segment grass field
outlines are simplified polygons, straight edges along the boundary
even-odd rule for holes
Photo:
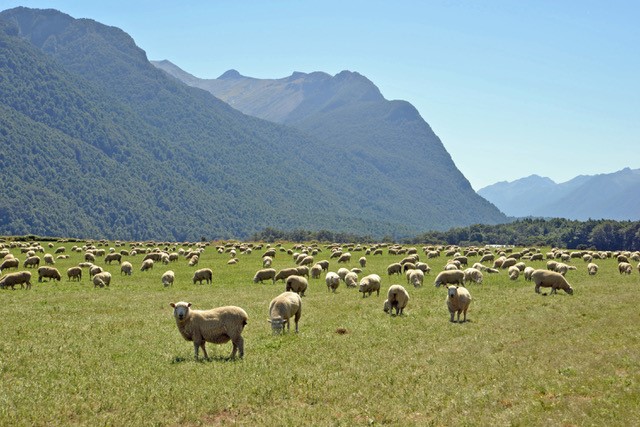
[[[579,270],[566,273],[575,293],[545,296],[534,294],[534,285],[523,280],[509,281],[505,272],[485,276],[485,284],[468,286],[473,298],[467,324],[450,323],[443,288],[436,289],[432,282],[447,260],[443,257],[427,261],[433,269],[422,288],[407,287],[404,277],[386,275],[386,266],[403,258],[397,255],[369,256],[364,273],[378,273],[383,279],[381,295],[364,298],[354,289],[340,286],[336,294],[328,293],[323,279],[311,280],[304,302],[299,334],[273,336],[266,316],[270,300],[284,290],[284,284],[253,284],[253,273],[261,267],[261,251],[239,256],[239,265],[227,265],[228,256],[208,247],[196,267],[188,267],[184,258],[168,266],[158,264],[149,272],[138,271],[143,256],[124,257],[135,265],[133,276],[120,276],[119,264],[105,265],[101,258],[96,262],[114,275],[110,288],[94,289],[85,270],[81,283],[67,281],[65,271],[82,260],[81,252],[56,262],[63,281],[38,283],[35,268],[32,290],[1,290],[0,355],[0,426],[82,425],[232,425],[309,426],[344,425],[631,426],[640,424],[640,329],[638,325],[640,274],[620,276],[615,259],[599,260],[600,272],[588,277],[583,260],[572,260]],[[228,361],[232,344],[206,344],[211,360],[195,362],[192,344],[179,336],[169,303],[183,300],[200,310],[224,305],[239,305],[250,315],[245,332],[245,359]],[[381,310],[388,286],[394,283],[404,284],[412,297],[403,317],[388,316]],[[195,285],[190,281],[195,268],[211,267],[214,272],[213,285]],[[294,266],[291,256],[280,251],[273,262],[276,269]],[[176,272],[176,284],[164,289],[159,278],[168,268]],[[546,261],[527,262],[530,266],[543,268]],[[326,249],[314,259],[330,259]],[[353,252],[353,268],[363,252]],[[12,252],[22,261],[26,257],[14,248]],[[330,271],[339,269],[333,259]]]

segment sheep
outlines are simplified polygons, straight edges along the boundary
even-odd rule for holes
[[[598,270],[598,265],[594,263],[588,263],[587,268],[588,274],[591,275],[596,275]]]
[[[110,284],[111,279],[111,275],[110,273],[106,271],[102,271],[94,276],[93,279],[94,288],[97,287],[101,287],[107,286],[107,288]]]
[[[376,274],[371,274],[362,278],[359,284],[359,292],[363,293],[363,298],[365,298],[366,294],[371,295],[373,291],[376,291],[376,295],[379,296],[381,281],[380,277]]]
[[[92,253],[88,252],[84,254],[84,260],[87,262],[95,262],[95,255]]]
[[[494,261],[495,257],[495,255],[490,253],[486,254],[484,254],[481,258],[479,262],[481,263],[489,261]]]
[[[16,258],[9,258],[4,260],[0,266],[0,271],[3,271],[7,269],[14,268],[19,268],[20,261]]]
[[[312,266],[310,271],[312,280],[313,279],[319,279],[321,275],[322,269],[322,267],[318,264],[314,264],[316,265]]]
[[[161,277],[162,284],[166,287],[173,285],[173,284],[175,280],[175,273],[171,270],[167,270]]]
[[[425,273],[421,270],[417,269],[412,269],[414,270],[410,270],[406,273],[408,273],[407,280],[408,278],[408,283],[410,283],[416,288],[423,286],[424,274]]]
[[[328,271],[329,265],[329,261],[327,260],[320,260],[322,261],[318,261],[316,264],[320,265],[323,271]]]
[[[357,287],[358,285],[358,276],[356,272],[351,271],[345,275],[344,281],[346,286],[350,288],[353,287]]]
[[[622,274],[626,274],[630,275],[632,273],[633,269],[632,265],[627,262],[619,262],[618,267],[619,273]]]
[[[314,257],[310,255],[302,257],[299,263],[300,266],[306,266],[313,265],[314,263]]]
[[[464,285],[464,272],[459,270],[446,270],[439,273],[436,278],[434,283],[436,287],[447,284],[455,284]]]
[[[121,265],[122,255],[119,253],[109,253],[111,254],[107,254],[104,259],[105,263],[110,264],[111,264],[112,261],[117,261],[119,265],[120,263]]]
[[[89,274],[90,278],[92,278],[97,274],[101,273],[103,270],[102,268],[98,266],[92,265],[89,269]]]
[[[350,270],[346,268],[342,268],[338,269],[337,273],[341,280],[343,281],[345,280],[345,276],[350,272]]]
[[[454,317],[457,312],[457,323],[463,323],[467,321],[467,311],[471,302],[472,298],[468,290],[464,287],[449,285],[447,288],[447,294],[446,301],[450,316],[450,322],[455,322]],[[460,315],[462,312],[464,316],[462,322],[460,322]]]
[[[524,280],[527,281],[531,281],[532,279],[531,274],[532,276],[533,271],[535,271],[536,270],[532,267],[526,267],[524,270],[523,275],[524,273]]]
[[[286,280],[286,278],[292,275],[293,275],[297,274],[297,268],[284,268],[286,269],[281,269],[276,275],[274,278],[274,283],[279,280],[287,281]]]
[[[554,269],[554,271],[559,273],[563,275],[563,276],[566,275],[567,271],[570,270],[577,270],[576,266],[571,266],[564,263],[557,263]]]
[[[61,280],[61,276],[59,271],[56,268],[47,266],[43,266],[38,268],[38,282],[42,282],[43,277],[44,278],[48,278],[50,282],[51,280],[52,279],[59,281]]]
[[[63,246],[59,247],[54,251],[54,254],[60,254],[65,252],[66,250],[67,249]]]
[[[302,311],[302,301],[300,295],[294,292],[285,292],[272,299],[269,306],[269,318],[268,320],[271,324],[273,333],[279,333],[284,332],[284,325],[287,324],[287,331],[290,331],[290,321],[291,317],[294,317],[295,327],[295,333],[299,332],[298,325]]]
[[[415,268],[420,270],[423,271],[424,274],[429,274],[431,270],[431,269],[427,263],[421,262],[416,262],[415,267]]]
[[[154,265],[154,261],[151,259],[146,259],[145,261],[144,259],[141,265],[140,271],[146,271],[152,269]]]
[[[24,261],[23,266],[24,268],[28,268],[32,267],[33,268],[38,267],[40,262],[40,258],[39,257],[34,255],[29,257]]]
[[[296,268],[297,274],[299,276],[306,276],[308,279],[309,275],[309,269],[306,265],[302,265]]]
[[[194,255],[189,259],[188,266],[194,266],[198,264],[199,260],[199,256],[198,255]],[[151,261],[153,260],[149,260],[147,261]]]
[[[212,270],[209,268],[204,268],[195,271],[193,276],[192,278],[194,286],[198,280],[201,285],[203,280],[208,284],[212,283]]]
[[[69,282],[70,281],[74,279],[75,279],[79,282],[81,280],[82,276],[82,271],[81,267],[77,266],[66,269]]]
[[[464,276],[463,283],[472,282],[479,284],[483,283],[483,274],[480,270],[473,267],[471,267],[464,270],[463,271]]]
[[[566,278],[559,273],[542,269],[537,269],[531,274],[532,280],[535,284],[535,292],[540,294],[540,287],[551,287],[552,289],[551,293],[555,294],[558,288],[563,290],[571,296],[573,293],[573,289],[567,281]]]
[[[202,348],[205,359],[209,359],[205,346],[206,342],[217,344],[223,344],[231,340],[233,347],[230,358],[235,358],[237,351],[241,359],[244,355],[244,340],[241,335],[244,328],[248,321],[248,316],[242,308],[234,306],[226,306],[205,310],[197,310],[191,309],[192,304],[188,302],[169,303],[174,310],[174,317],[179,331],[186,341],[194,341],[194,358],[198,361],[199,349]]]
[[[502,262],[501,267],[503,269],[508,269],[509,267],[514,266],[518,263],[518,260],[514,258],[508,257],[510,258],[507,258]]]
[[[366,266],[367,260],[365,256],[359,258],[359,264],[361,268],[365,268]]]
[[[403,314],[403,309],[407,306],[409,299],[409,295],[406,289],[403,286],[395,284],[397,285],[391,285],[388,291],[387,298],[383,304],[383,308],[384,312],[392,315],[393,310],[394,308],[396,312],[396,316]]]
[[[285,291],[289,291],[294,292],[300,295],[300,296],[304,296],[304,294],[308,286],[307,278],[297,275],[292,275],[286,278],[286,282]]]
[[[10,287],[15,290],[15,285],[20,284],[22,288],[31,289],[31,273],[28,271],[22,271],[20,272],[10,273],[0,277],[0,288],[6,288]]]
[[[387,268],[387,273],[389,276],[393,274],[398,274],[399,276],[402,272],[402,264],[398,263],[391,263]]]
[[[267,268],[271,267],[273,261],[272,257],[268,256],[264,256],[262,259],[263,268]]]
[[[267,268],[259,270],[255,273],[255,274],[253,278],[253,282],[256,283],[260,282],[261,283],[265,280],[272,280],[272,282],[275,282],[276,270],[272,268]]]
[[[340,283],[340,278],[338,274],[334,272],[327,272],[325,278],[325,282],[329,291],[335,292],[338,287]]]
[[[340,263],[346,263],[350,262],[351,258],[351,254],[349,252],[343,253],[345,254],[340,255],[337,262]]]
[[[121,274],[130,275],[132,275],[133,267],[131,263],[127,261],[125,261],[121,263]]]
[[[43,257],[45,264],[50,265],[55,265],[55,261],[53,257],[53,255],[46,253]]]
[[[509,267],[508,270],[509,279],[514,281],[517,280],[520,274],[520,271],[518,267],[514,265],[514,266]]]
[[[239,259],[237,258],[233,258],[228,261],[227,262],[228,265],[234,265],[239,263]]]

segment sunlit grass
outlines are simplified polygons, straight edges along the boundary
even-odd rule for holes
[[[426,260],[433,269],[422,288],[407,287],[404,277],[386,277],[386,266],[402,258],[394,255],[370,256],[365,273],[378,273],[383,279],[381,296],[365,297],[341,284],[336,294],[328,293],[323,280],[311,280],[304,300],[299,334],[273,336],[267,320],[267,303],[284,289],[284,284],[252,284],[253,273],[261,267],[260,251],[240,256],[240,264],[227,266],[228,255],[207,248],[196,268],[188,267],[184,258],[168,266],[157,265],[149,272],[139,272],[142,256],[127,257],[134,265],[134,276],[120,276],[118,264],[105,266],[114,276],[109,289],[95,289],[86,275],[81,283],[66,281],[66,269],[80,262],[81,253],[55,264],[64,276],[62,282],[36,283],[31,290],[1,291],[3,320],[0,325],[0,425],[351,425],[635,425],[640,415],[640,333],[637,327],[640,275],[619,276],[614,260],[599,261],[600,273],[590,278],[582,261],[572,261],[579,269],[566,274],[576,294],[536,295],[530,282],[508,280],[506,273],[485,276],[484,285],[468,285],[473,299],[466,324],[450,324],[443,288],[435,289],[432,281],[447,259]],[[231,304],[243,307],[250,317],[245,332],[245,359],[228,361],[231,345],[206,344],[211,360],[195,362],[192,343],[184,341],[178,332],[168,303],[185,300],[202,309]],[[405,316],[388,316],[381,310],[387,288],[394,283],[403,284],[412,296]],[[214,270],[213,285],[192,285],[193,270],[207,266]],[[176,285],[164,289],[159,278],[168,268],[176,271]],[[291,257],[279,251],[274,268],[293,267]],[[545,262],[532,262],[533,267],[543,267]],[[329,258],[325,251],[315,259]],[[329,269],[338,270],[334,259]]]

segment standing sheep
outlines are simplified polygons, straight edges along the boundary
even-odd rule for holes
[[[409,294],[403,286],[399,285],[391,285],[388,291],[387,298],[383,305],[383,309],[385,313],[392,315],[393,309],[395,309],[397,315],[402,315],[404,309],[407,305],[409,300]]]
[[[463,269],[464,277],[464,283],[473,282],[478,284],[482,284],[483,280],[483,274],[479,269],[472,267],[471,267],[464,270]]]
[[[4,271],[4,270],[12,268],[19,268],[19,263],[20,263],[19,259],[15,258],[9,258],[4,260],[0,266],[0,271]]]
[[[197,280],[198,282],[199,280],[199,284],[202,284],[203,279],[208,284],[212,283],[212,270],[208,268],[204,268],[195,271],[192,279],[195,286]]]
[[[147,259],[142,262],[142,263],[140,271],[146,271],[152,269],[154,265],[154,261],[151,259]]]
[[[162,284],[166,287],[173,285],[173,284],[175,280],[175,274],[172,270],[168,270],[163,274],[161,278]]]
[[[359,258],[359,264],[361,268],[365,268],[366,266],[367,260],[365,256]]]
[[[70,281],[75,278],[78,282],[81,280],[82,276],[82,271],[81,267],[77,266],[76,267],[72,267],[67,269],[67,274],[69,282]]]
[[[27,258],[24,262],[23,267],[28,268],[33,268],[38,267],[40,262],[40,258],[39,257],[34,255]]]
[[[464,272],[459,270],[446,270],[439,273],[436,278],[434,283],[437,288],[442,285],[451,284],[455,284],[464,285]]]
[[[516,266],[515,265],[509,267],[508,270],[509,279],[514,281],[518,279],[520,273],[520,269]]]
[[[308,283],[306,278],[302,276],[296,275],[292,275],[287,277],[285,291],[288,292],[294,292],[300,295],[300,296],[304,296],[304,294],[308,286]]]
[[[633,269],[632,265],[630,263],[626,262],[620,262],[618,265],[618,269],[620,274],[626,274],[630,275],[632,273]]]
[[[447,296],[446,301],[448,309],[450,313],[450,322],[454,322],[454,317],[457,312],[457,323],[463,323],[467,321],[466,316],[468,308],[472,299],[470,294],[467,289],[463,287],[451,285],[447,287]],[[464,313],[463,321],[460,322],[460,314]]]
[[[43,277],[44,278],[48,278],[50,282],[51,280],[52,279],[59,281],[61,280],[61,276],[59,272],[56,268],[47,266],[43,266],[38,268],[38,282],[42,282]]]
[[[286,278],[292,275],[298,274],[297,273],[297,268],[284,268],[286,269],[281,269],[276,275],[274,279],[274,283],[279,280],[287,281],[286,280]]]
[[[391,263],[387,268],[387,274],[389,275],[396,274],[400,275],[402,272],[402,264],[398,263]]]
[[[357,273],[351,271],[345,275],[344,281],[346,286],[349,288],[358,286],[358,277]]]
[[[322,267],[318,264],[314,264],[316,265],[312,266],[310,272],[312,280],[313,279],[319,279],[321,275],[322,271]]]
[[[0,277],[0,288],[6,288],[10,287],[15,290],[15,285],[20,284],[22,288],[31,289],[31,273],[28,271],[22,271],[20,272],[10,273]]]
[[[555,294],[558,288],[563,290],[571,296],[573,293],[573,289],[564,277],[559,273],[542,269],[537,269],[532,274],[532,280],[535,284],[535,292],[540,294],[540,287],[551,287],[552,289],[551,294]]]
[[[587,268],[588,274],[591,275],[596,275],[598,271],[598,265],[594,263],[588,263]]]
[[[280,333],[284,331],[284,325],[287,324],[287,331],[290,331],[290,321],[291,317],[294,317],[295,325],[295,332],[298,333],[298,323],[301,317],[302,301],[299,295],[294,292],[285,292],[271,300],[269,307],[269,321],[271,325],[273,333]]]
[[[133,268],[131,263],[127,261],[125,261],[121,263],[121,274],[129,275],[133,274],[132,273]]]
[[[111,275],[108,271],[103,271],[93,276],[93,280],[94,288],[97,287],[101,287],[101,288],[106,286],[109,287],[110,285]]]
[[[242,308],[234,306],[227,306],[206,310],[190,310],[192,304],[187,302],[178,302],[169,304],[174,310],[174,315],[178,329],[184,339],[194,343],[194,356],[197,361],[199,349],[202,348],[205,359],[209,359],[205,347],[206,342],[217,344],[223,344],[231,340],[233,348],[230,358],[234,359],[237,351],[241,359],[244,355],[244,341],[241,335],[249,317]]]
[[[371,274],[365,277],[360,281],[359,288],[359,292],[363,293],[363,298],[365,298],[366,294],[371,295],[373,291],[376,291],[377,296],[379,296],[380,289],[381,283],[381,278],[376,274]]]
[[[253,282],[256,283],[260,282],[261,283],[265,280],[272,280],[272,282],[275,282],[276,270],[272,268],[263,268],[265,269],[258,270],[255,274],[253,278]]]
[[[331,291],[335,293],[340,283],[340,278],[337,273],[333,272],[327,272],[326,276],[325,277],[325,282],[329,291]]]
[[[55,265],[55,261],[53,257],[53,255],[46,253],[43,257],[45,264],[50,265]]]
[[[532,279],[531,274],[536,270],[532,267],[526,267],[524,270],[523,275],[524,273],[524,280],[527,281],[531,281]]]
[[[424,274],[423,270],[418,269],[408,270],[408,277],[407,275],[408,281],[408,283],[410,283],[416,288],[423,286]]]
[[[106,264],[111,264],[112,261],[117,261],[119,265],[121,263],[122,255],[119,253],[110,253],[105,256],[104,260]]]

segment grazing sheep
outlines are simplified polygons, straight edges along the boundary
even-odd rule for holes
[[[373,291],[376,291],[377,296],[379,296],[381,281],[380,277],[376,274],[371,274],[361,279],[359,286],[359,292],[363,293],[363,298],[365,298],[366,294],[371,295]]]
[[[436,278],[434,283],[436,287],[447,284],[455,284],[464,285],[464,272],[459,270],[446,270],[439,273]]]
[[[551,271],[555,271],[556,267],[559,263],[559,262],[550,260],[546,264],[546,268]]]
[[[212,283],[212,270],[209,268],[204,268],[195,271],[192,280],[195,285],[197,280],[201,285],[203,280],[208,284]]]
[[[162,284],[166,287],[173,285],[173,284],[175,280],[175,274],[172,270],[168,270],[163,274],[161,278]]]
[[[350,271],[350,272],[346,274],[344,279],[345,285],[349,288],[358,286],[358,276],[356,272]]]
[[[468,290],[464,287],[450,285],[447,288],[447,294],[446,301],[448,309],[450,313],[450,322],[455,322],[454,317],[457,312],[457,323],[463,323],[467,321],[466,317],[468,308],[472,299]],[[460,315],[462,312],[464,316],[462,322],[460,322]]]
[[[84,254],[84,259],[87,263],[88,262],[94,263],[96,259],[95,260],[95,255],[92,253],[88,252]]]
[[[286,282],[285,291],[289,291],[294,292],[300,295],[300,296],[304,296],[304,294],[308,286],[308,283],[306,278],[302,276],[296,275],[292,275],[286,278]]]
[[[567,271],[570,270],[577,270],[576,266],[571,266],[564,263],[557,263],[555,267],[554,271],[563,275],[563,276],[566,275]]]
[[[473,267],[469,268],[468,268],[463,271],[464,275],[464,280],[463,278],[464,283],[471,282],[478,283],[476,284],[481,284],[483,281],[483,274],[480,270]]]
[[[535,284],[535,292],[540,294],[540,287],[551,287],[552,289],[551,293],[555,294],[558,288],[563,290],[567,293],[571,295],[573,294],[573,289],[564,277],[559,273],[542,269],[537,269],[531,274],[532,280]]]
[[[101,287],[107,286],[107,288],[110,284],[111,279],[111,275],[108,271],[103,271],[93,276],[93,280],[94,288],[97,287]]]
[[[499,272],[500,271],[494,268],[486,268],[485,272],[492,274],[498,274]]]
[[[298,277],[299,276],[304,276],[308,278],[309,276],[309,270],[308,266],[304,265],[304,266],[302,265],[296,268]]]
[[[494,261],[495,257],[495,255],[490,253],[486,254],[484,254],[481,258],[479,262],[481,263],[489,261]]]
[[[313,279],[319,279],[321,275],[322,271],[322,267],[318,264],[314,264],[316,265],[312,266],[310,271],[312,280]]]
[[[48,265],[55,265],[55,261],[53,255],[46,253],[43,257],[44,262]]]
[[[594,263],[589,263],[587,266],[587,270],[589,275],[596,275],[598,271],[598,265]]]
[[[517,280],[520,274],[520,270],[516,265],[509,267],[508,270],[509,279],[514,281]]]
[[[310,255],[302,257],[301,258],[301,259],[299,263],[297,263],[301,266],[306,266],[313,265],[314,261],[314,257]]]
[[[4,270],[12,268],[19,268],[19,263],[20,263],[19,259],[15,258],[9,258],[4,260],[0,266],[0,271],[4,271]]]
[[[154,261],[151,259],[147,259],[143,261],[141,266],[140,271],[146,271],[152,269],[154,265]]]
[[[267,268],[259,270],[255,273],[255,274],[253,278],[253,282],[256,283],[260,282],[261,283],[265,280],[272,280],[272,282],[275,282],[276,270],[272,268]]]
[[[298,323],[301,317],[302,303],[301,296],[294,292],[284,292],[276,297],[270,302],[269,309],[269,321],[271,325],[273,333],[279,333],[284,332],[284,325],[287,324],[287,331],[290,331],[290,321],[291,317],[294,317],[295,327],[295,332],[298,333]]]
[[[199,349],[202,348],[205,359],[209,359],[205,347],[206,342],[217,344],[223,344],[231,340],[233,347],[230,358],[234,359],[237,351],[241,359],[244,355],[244,341],[241,335],[249,317],[242,308],[234,306],[227,306],[206,310],[194,310],[190,308],[192,304],[187,302],[178,302],[169,304],[174,310],[174,315],[178,329],[184,339],[194,343],[194,356],[197,361]]]
[[[263,268],[267,268],[271,267],[273,261],[272,257],[268,256],[265,256],[262,258]]]
[[[239,259],[237,258],[233,258],[228,261],[227,262],[228,265],[234,265],[239,263]]]
[[[337,273],[341,280],[343,281],[345,280],[345,276],[350,272],[350,270],[346,268],[342,268],[338,269]]]
[[[327,272],[325,278],[325,282],[329,291],[335,292],[338,287],[340,283],[340,278],[338,274],[334,272]]]
[[[503,269],[507,269],[512,266],[515,266],[518,262],[518,260],[510,257],[511,258],[507,258],[502,262],[501,267]]]
[[[24,262],[23,267],[28,268],[33,268],[38,267],[40,262],[40,258],[39,257],[34,255],[27,258]]]
[[[110,253],[106,255],[104,259],[105,263],[110,264],[111,264],[112,261],[117,261],[119,265],[120,264],[122,259],[122,255],[119,253]]]
[[[75,278],[78,281],[80,281],[82,277],[82,271],[81,267],[77,266],[76,267],[72,267],[67,269],[67,274],[69,282],[70,281]]]
[[[63,247],[58,247],[54,252],[54,254],[60,254],[65,252],[66,250],[66,248],[62,246]]]
[[[626,274],[630,275],[632,273],[633,269],[632,265],[630,263],[626,262],[620,262],[618,265],[618,269],[620,274]]]
[[[296,275],[297,273],[297,268],[284,268],[286,269],[281,269],[276,275],[274,278],[274,283],[279,280],[287,281],[286,280],[286,278],[292,275]]]
[[[121,263],[121,274],[130,275],[132,275],[133,268],[131,263],[127,261],[125,261]]]
[[[22,271],[20,272],[10,273],[0,277],[0,288],[6,288],[10,287],[15,290],[15,285],[21,284],[21,288],[31,289],[31,273],[28,271]]]
[[[329,261],[327,260],[320,260],[322,261],[318,261],[316,264],[320,265],[323,271],[328,271],[329,265]]]
[[[402,264],[398,263],[391,263],[387,268],[387,274],[389,275],[396,274],[400,275],[402,272]]]
[[[526,267],[524,270],[523,275],[524,273],[524,280],[527,281],[531,281],[532,279],[531,277],[532,273],[536,270],[532,267]]]
[[[346,263],[350,262],[351,258],[351,253],[347,252],[339,256],[337,263]]]
[[[415,268],[420,270],[423,271],[424,274],[429,274],[431,270],[431,269],[427,263],[422,262],[418,262],[415,264]]]
[[[194,266],[198,264],[199,260],[199,256],[198,255],[194,255],[189,259],[188,266]]]
[[[101,273],[103,271],[102,267],[101,267],[93,265],[89,268],[89,274],[90,278],[92,278],[97,274]]]
[[[367,260],[365,256],[359,258],[359,264],[361,268],[365,268],[366,266]]]
[[[417,288],[423,286],[424,274],[425,273],[421,270],[418,269],[408,270],[408,277],[407,275],[408,283],[412,284],[415,288]]]
[[[48,278],[50,282],[51,280],[52,279],[59,281],[61,280],[61,276],[59,272],[56,268],[47,266],[43,266],[38,268],[38,282],[42,282],[43,277],[44,278]]]
[[[403,286],[395,284],[397,285],[391,285],[388,291],[387,298],[383,304],[383,308],[384,312],[392,315],[393,309],[395,309],[397,315],[402,315],[404,309],[407,305],[409,300],[409,295],[406,289]]]

